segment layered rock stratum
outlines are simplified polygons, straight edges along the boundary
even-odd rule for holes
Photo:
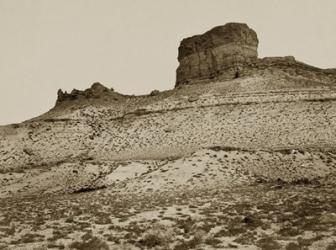
[[[231,79],[238,77],[241,70],[248,65],[254,63],[257,59],[257,52],[258,40],[256,32],[249,28],[246,24],[229,23],[225,25],[213,28],[202,35],[197,35],[183,40],[179,47],[178,59],[180,64],[177,70],[177,78],[176,85],[197,81],[214,79],[220,75],[224,78]]]
[[[293,56],[258,58],[258,39],[256,33],[245,24],[230,23],[223,26],[218,26],[203,34],[184,39],[179,48],[176,88],[166,91],[155,91],[145,96],[123,95],[97,82],[85,91],[74,90],[69,93],[59,90],[55,107],[40,116],[24,122],[0,127],[0,200],[4,205],[0,209],[0,245],[13,249],[38,246],[51,248],[94,249],[98,245],[103,249],[144,249],[154,247],[161,249],[229,248],[256,249],[332,249],[335,240],[336,216],[335,184],[336,176],[336,69],[321,69],[299,62]],[[11,211],[20,203],[20,217]],[[51,226],[48,221],[51,217],[62,224]],[[38,213],[41,222],[29,224]],[[34,236],[26,232],[27,227],[38,232]],[[50,233],[46,228],[54,231],[52,238],[44,239]],[[164,225],[150,226],[161,219]],[[318,236],[309,238],[307,231]],[[57,211],[55,219],[49,211]]]
[[[231,80],[240,77],[254,76],[265,73],[268,70],[276,70],[281,71],[292,76],[310,77],[317,80],[334,83],[335,81],[335,71],[331,69],[325,70],[310,66],[301,62],[295,60],[294,56],[258,58],[258,40],[256,32],[250,28],[246,24],[236,23],[229,23],[225,25],[216,27],[203,34],[190,37],[183,40],[180,45],[178,57],[179,65],[176,76],[176,86],[187,84],[204,83]]]

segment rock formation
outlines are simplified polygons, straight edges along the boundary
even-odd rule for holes
[[[83,99],[98,98],[109,97],[113,96],[115,100],[118,96],[122,96],[121,95],[117,93],[112,89],[110,89],[104,86],[100,83],[98,82],[94,82],[91,87],[83,91],[82,91],[75,89],[72,90],[71,93],[63,92],[60,88],[57,93],[57,98],[56,105],[58,105],[66,101]]]
[[[247,65],[257,61],[257,52],[258,40],[256,32],[248,27],[246,24],[234,23],[229,23],[225,25],[216,27],[207,32],[202,35],[197,35],[183,40],[180,45],[178,59],[180,64],[177,70],[177,74],[176,85],[204,80],[213,79],[220,75],[227,79],[232,79],[239,76],[240,71]]]
[[[256,32],[250,28],[246,24],[234,23],[229,23],[225,25],[216,27],[203,34],[184,39],[180,44],[178,57],[179,65],[176,76],[176,86],[188,84],[215,82],[234,79],[240,77],[252,76],[258,74],[264,74],[268,69],[292,76],[298,76],[316,80],[316,81],[334,84],[336,83],[336,73],[335,69],[321,69],[299,62],[292,56],[258,58],[257,45],[258,47],[258,40]]]

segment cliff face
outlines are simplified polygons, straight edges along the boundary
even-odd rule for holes
[[[235,23],[229,23],[223,26],[218,26],[203,34],[184,39],[180,44],[178,57],[179,65],[177,69],[176,86],[188,84],[215,82],[235,79],[241,77],[261,75],[272,72],[278,74],[285,74],[291,76],[298,77],[297,76],[329,84],[336,84],[336,71],[333,69],[320,69],[297,61],[293,56],[258,58],[258,51],[257,53],[258,42],[257,33],[245,24]]]
[[[239,72],[247,65],[257,61],[257,52],[258,40],[256,32],[249,28],[246,24],[234,23],[229,23],[225,25],[216,27],[207,32],[202,35],[197,35],[183,40],[180,45],[178,59],[180,64],[177,70],[177,74],[176,85],[195,82],[209,79],[213,79],[220,75],[224,78],[231,79],[239,76]]]

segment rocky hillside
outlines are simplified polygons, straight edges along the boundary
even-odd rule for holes
[[[207,67],[221,74],[227,74],[225,64],[235,65],[230,54],[240,53],[240,58],[246,57],[239,66],[239,75],[230,80],[213,82],[215,78],[206,73],[191,73],[189,85],[177,74],[178,81],[175,89],[163,92],[155,91],[146,96],[130,96],[119,94],[97,82],[90,88],[84,91],[74,90],[70,93],[59,91],[55,107],[45,114],[23,123],[5,126],[0,129],[1,142],[0,147],[0,170],[4,173],[29,169],[57,166],[70,162],[97,161],[160,160],[187,156],[194,152],[214,146],[240,148],[252,151],[305,150],[323,151],[335,149],[336,136],[336,90],[336,74],[331,71],[318,69],[295,61],[293,57],[257,59],[256,47],[258,43],[256,33],[245,25],[231,23],[213,29],[200,36],[196,36],[182,40],[179,52],[180,65],[178,72],[195,64],[192,58],[202,50],[211,51],[218,57],[226,59],[220,64],[208,64]],[[199,83],[205,78],[212,83]],[[253,61],[255,66],[248,65]]]
[[[83,215],[98,219],[99,223],[90,219],[90,223],[99,225],[113,223],[118,226],[98,229],[91,228],[91,236],[74,245],[66,239],[78,239],[80,234],[55,235],[48,240],[48,248],[93,249],[93,244],[102,244],[100,249],[143,249],[159,245],[168,249],[193,249],[197,246],[209,248],[274,249],[318,249],[334,244],[330,240],[307,238],[305,227],[316,230],[302,221],[292,221],[293,225],[286,224],[282,215],[277,214],[277,207],[267,208],[267,202],[277,202],[288,218],[294,213],[293,206],[287,200],[294,201],[291,189],[309,193],[299,206],[304,207],[306,203],[315,219],[322,222],[320,229],[327,235],[333,234],[325,223],[335,225],[336,221],[330,213],[334,207],[333,193],[336,177],[336,69],[321,69],[296,61],[294,57],[279,57],[257,58],[258,39],[256,33],[245,24],[230,23],[223,26],[216,27],[203,34],[184,39],[179,48],[176,88],[162,92],[155,90],[148,95],[140,96],[123,95],[97,82],[84,91],[74,89],[70,94],[59,89],[55,107],[43,115],[24,122],[0,127],[0,198],[7,202],[2,211],[4,220],[0,224],[0,246],[11,244],[15,250],[19,244],[24,245],[32,238],[44,243],[43,236],[49,234],[40,227],[57,229],[46,222],[36,225],[18,220],[11,210],[13,204],[9,200],[13,198],[20,200],[24,197],[52,197],[57,194],[63,207],[85,203],[85,208],[70,212],[60,211],[57,217],[60,223],[74,223],[65,218],[76,217],[78,223],[84,223]],[[175,218],[164,221],[171,226],[183,224],[181,212],[194,213],[193,224],[181,234],[172,231],[172,236],[177,242],[160,238],[148,243],[143,233],[147,228],[149,220],[146,211],[162,219],[164,212],[155,211],[155,206],[163,207],[163,203],[170,207],[169,214]],[[44,218],[44,211],[55,210],[41,201],[35,210],[32,203],[27,202],[30,212],[25,217],[38,213]],[[313,208],[314,200],[321,199],[321,191],[331,202],[319,212]],[[218,228],[222,221],[218,214],[227,205],[230,216],[222,219],[231,223],[226,230]],[[40,236],[24,235],[24,229],[13,229],[17,224],[35,228]],[[230,199],[237,201],[247,199],[250,205],[229,205],[227,190],[233,190]],[[275,214],[273,227],[266,227],[265,216],[271,212]],[[109,244],[96,237],[109,230],[119,236],[103,235]],[[109,205],[95,208],[100,214],[91,214],[91,208],[96,202]],[[136,234],[132,225],[137,222],[136,216],[140,216],[145,223],[138,226]],[[297,234],[309,239],[310,246],[296,240]],[[259,191],[266,193],[285,189],[284,195],[279,191],[268,195],[266,201]],[[312,192],[297,187],[303,185],[318,187]],[[207,228],[204,221],[209,214],[211,218],[210,224],[216,229]],[[205,236],[194,243],[197,233],[200,228]],[[126,241],[123,232],[131,235],[136,241]],[[140,205],[135,210],[130,208],[136,200]],[[289,227],[295,228],[296,232],[284,233]],[[134,222],[123,223],[126,216]],[[95,189],[102,193],[87,194]],[[270,237],[277,234],[283,241]],[[82,196],[65,196],[73,193]],[[194,238],[187,240],[192,232]]]
[[[51,164],[77,158],[89,158],[109,160],[148,159],[159,159],[184,155],[204,147],[223,146],[242,147],[255,150],[264,149],[275,150],[283,148],[303,149],[308,148],[335,148],[335,119],[336,111],[334,103],[336,96],[336,92],[327,86],[320,86],[314,82],[305,82],[306,88],[294,88],[301,83],[292,78],[292,82],[271,77],[247,78],[209,85],[188,86],[152,96],[134,97],[123,96],[112,92],[106,92],[107,100],[71,94],[62,101],[58,100],[56,107],[46,114],[25,123],[6,126],[1,129],[1,169],[15,169],[42,164]],[[277,90],[274,85],[282,86]]]

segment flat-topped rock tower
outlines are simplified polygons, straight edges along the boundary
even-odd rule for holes
[[[263,75],[266,73],[281,74],[293,77],[297,76],[330,84],[334,84],[336,81],[335,69],[322,69],[305,64],[296,60],[293,56],[275,57],[258,58],[258,38],[256,32],[246,24],[240,23],[227,23],[227,24],[213,28],[201,35],[196,35],[182,40],[179,49],[178,57],[179,65],[176,72],[176,86],[191,84],[215,82],[219,82],[247,76]]]
[[[189,38],[183,39],[179,47],[178,60],[180,64],[177,70],[177,74],[176,85],[215,78],[219,75],[223,75],[224,78],[231,79],[239,76],[239,72],[243,67],[256,61],[258,56],[257,50],[258,44],[258,40],[256,32],[250,28],[246,24],[238,23],[228,23],[222,26],[218,26],[201,35],[193,36]]]

